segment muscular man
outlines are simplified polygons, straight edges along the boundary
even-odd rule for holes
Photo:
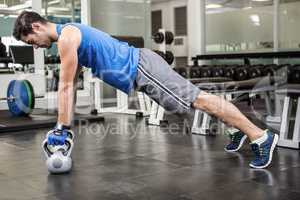
[[[76,78],[76,73],[79,68],[86,67],[91,68],[93,75],[125,93],[129,93],[133,88],[143,92],[166,109],[177,112],[188,112],[192,108],[199,109],[215,116],[227,123],[240,130],[233,135],[230,144],[224,148],[228,152],[237,151],[241,146],[247,137],[251,140],[250,144],[255,157],[249,165],[254,168],[266,168],[271,162],[274,149],[278,141],[278,135],[274,134],[267,130],[262,130],[256,126],[250,121],[232,104],[219,97],[200,90],[195,86],[175,72],[171,68],[162,58],[150,50],[134,48],[126,43],[118,41],[102,31],[96,29],[85,25],[73,23],[62,25],[52,23],[46,20],[36,13],[32,12],[24,11],[16,18],[13,34],[16,39],[32,45],[35,48],[50,48],[52,43],[57,42],[59,52],[61,61],[61,65],[58,94],[58,120],[56,128],[48,136],[48,142],[53,145],[63,143],[67,135],[67,130],[71,124],[74,98],[74,82]]]

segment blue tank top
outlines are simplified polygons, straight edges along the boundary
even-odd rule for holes
[[[78,65],[86,67],[91,68],[93,75],[101,79],[105,82],[114,87],[128,94],[133,87],[133,84],[136,77],[138,61],[139,59],[139,49],[128,45],[126,42],[122,42],[99,30],[82,24],[72,23],[62,25],[56,25],[56,30],[59,37],[62,30],[65,26],[70,25],[77,27],[81,32],[81,42],[80,46],[77,51],[78,55]]]

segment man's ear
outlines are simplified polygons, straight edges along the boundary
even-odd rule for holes
[[[33,32],[34,31],[39,30],[41,28],[41,24],[39,23],[38,23],[35,22],[31,24]]]

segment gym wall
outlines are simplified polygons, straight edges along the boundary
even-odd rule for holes
[[[227,10],[216,13],[208,12],[206,18],[207,44],[207,52],[213,52],[238,51],[250,50],[251,51],[261,51],[265,50],[268,51],[272,50],[273,34],[273,6],[266,6],[262,7],[257,7],[249,9],[225,9]],[[279,34],[280,46],[281,49],[294,49],[299,48],[300,40],[300,8],[300,2],[293,2],[291,3],[280,3],[280,15],[279,20],[280,24],[279,28],[280,30]],[[177,7],[186,5],[187,0],[175,0],[173,1],[152,4],[151,11],[162,10],[162,26],[166,29],[174,31],[174,8]],[[187,56],[188,49],[186,37],[184,39],[185,43],[181,46],[173,46],[173,51],[175,56]]]
[[[5,17],[0,17],[0,21],[1,29],[0,34],[1,38],[3,36],[8,36],[12,35],[12,28],[15,21],[15,18]]]

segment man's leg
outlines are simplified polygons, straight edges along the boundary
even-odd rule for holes
[[[203,110],[203,111],[213,115],[224,121],[226,123],[231,125],[240,130],[250,138],[251,142],[251,147],[253,152],[255,156],[254,160],[251,161],[250,166],[254,168],[264,168],[270,165],[272,158],[274,150],[278,141],[278,135],[273,133],[269,131],[264,131],[257,127],[244,116],[233,104],[218,96],[209,94],[205,92],[201,91],[200,95],[198,95],[196,99],[193,103],[194,108]],[[230,144],[228,150],[225,146],[225,150],[230,151]],[[240,147],[235,148],[231,151],[234,151]],[[233,145],[234,148],[238,145]],[[237,137],[240,139],[242,137]]]
[[[250,164],[251,167],[260,168],[264,168],[271,164],[273,152],[278,140],[278,135],[274,134],[269,131],[264,131],[257,127],[252,123],[232,104],[217,96],[208,94],[204,92],[187,80],[182,77],[170,68],[170,66],[159,56],[150,50],[142,49],[140,53],[140,58],[136,80],[137,89],[147,94],[147,95],[169,111],[177,112],[190,112],[191,107],[202,110],[219,118],[228,124],[233,126],[241,130],[241,134],[244,136],[243,132],[248,135],[252,142],[251,147],[255,155],[254,159]]]
[[[203,91],[202,90],[200,94],[194,102],[193,105],[194,108],[199,109],[203,111],[213,115],[225,122],[225,123],[230,125],[240,130],[248,136],[251,141],[253,141],[257,139],[263,135],[264,131],[256,126],[240,112],[238,108],[231,103],[220,97],[215,95],[209,94]]]

